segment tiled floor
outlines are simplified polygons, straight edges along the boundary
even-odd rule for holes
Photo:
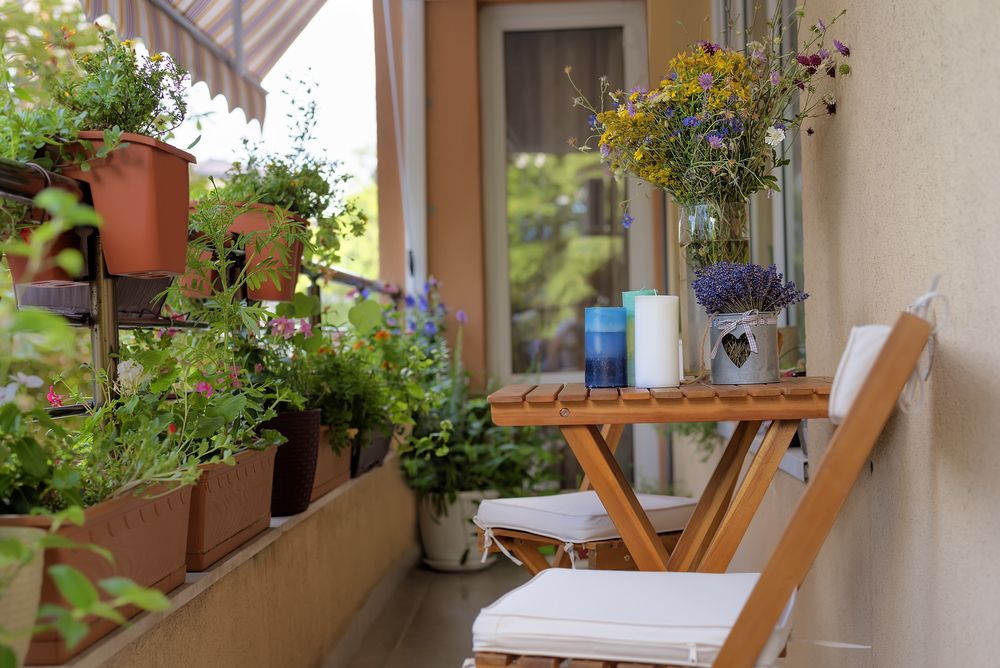
[[[464,659],[471,656],[471,626],[480,609],[528,579],[528,573],[505,559],[499,559],[493,566],[483,571],[463,574],[438,573],[419,566],[408,576],[390,600],[367,634],[360,650],[351,663],[351,668],[460,668]]]

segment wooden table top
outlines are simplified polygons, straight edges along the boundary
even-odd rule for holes
[[[689,383],[677,388],[588,388],[581,383],[532,385],[528,384],[507,385],[489,395],[493,421],[501,426],[548,426],[594,424],[617,424],[826,418],[831,379],[827,377],[783,377],[779,383],[755,385],[718,385],[707,383]]]

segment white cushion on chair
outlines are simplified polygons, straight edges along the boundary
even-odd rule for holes
[[[753,573],[705,574],[547,569],[481,611],[473,626],[473,651],[661,664],[711,666],[760,575]],[[791,629],[789,619],[794,600],[793,594],[756,665],[772,666],[786,643]]]
[[[501,528],[527,532],[549,537],[565,542],[581,543],[592,541],[615,539],[621,537],[594,490],[546,496],[485,500],[480,504],[475,520],[479,527],[493,529]],[[638,493],[637,497],[657,533],[683,530],[697,503],[695,499]]]

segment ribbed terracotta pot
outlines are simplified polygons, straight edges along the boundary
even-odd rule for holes
[[[322,426],[320,432],[316,469],[310,502],[313,502],[335,489],[350,479],[351,447],[348,445],[335,454],[329,443],[329,427]],[[352,440],[358,431],[352,429],[347,433]]]
[[[78,544],[92,544],[107,549],[114,557],[113,564],[87,549],[50,549],[45,552],[44,568],[59,564],[66,564],[79,570],[94,582],[113,576],[127,577],[144,587],[157,589],[166,594],[183,583],[185,578],[185,550],[189,517],[191,487],[183,487],[164,493],[164,489],[149,490],[147,496],[127,495],[100,503],[86,510],[84,527],[64,523],[57,532]],[[107,620],[89,619],[90,633],[72,650],[67,649],[64,640],[54,631],[37,634],[31,641],[26,663],[32,665],[51,665],[64,663],[115,629],[117,625]],[[0,515],[0,525],[23,526],[48,529],[51,521],[48,517]],[[59,605],[64,603],[53,581],[47,575],[42,584],[41,603]],[[127,607],[119,611],[127,618],[137,615],[139,608]]]
[[[275,459],[271,504],[272,516],[286,516],[301,513],[307,509],[311,499],[318,455],[321,412],[317,410],[280,412],[277,417],[262,424],[260,429],[275,429],[288,440],[279,447]]]
[[[101,237],[104,256],[110,273],[148,278],[178,275],[185,271],[188,224],[189,165],[197,162],[193,155],[150,137],[124,132],[121,137],[123,144],[105,157],[87,160],[92,168],[86,172],[77,168],[63,169],[62,174],[89,183],[95,209],[102,217]],[[80,139],[90,141],[96,149],[103,145],[103,133],[99,131],[80,132]]]
[[[260,266],[269,260],[274,263],[270,266],[278,272],[278,285],[270,277],[261,275],[262,284],[257,288],[247,288],[250,298],[258,300],[281,301],[289,301],[293,299],[302,261],[303,245],[297,241],[290,245],[279,240],[272,243],[260,244],[249,242],[246,247],[246,261],[248,273],[261,272]],[[252,204],[247,210],[236,217],[230,229],[233,233],[244,234],[266,231],[279,224],[296,224],[307,226],[309,221],[297,216],[283,217],[274,206],[262,204]]]
[[[271,516],[270,509],[274,461],[277,448],[271,447],[264,451],[250,450],[235,455],[235,465],[221,463],[204,465],[198,483],[192,490],[186,552],[187,570],[196,572],[205,570],[268,528]]]

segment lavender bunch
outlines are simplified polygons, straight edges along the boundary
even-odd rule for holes
[[[776,312],[790,305],[804,301],[809,295],[798,290],[793,281],[784,282],[784,278],[773,263],[767,268],[758,265],[721,262],[695,271],[696,278],[691,285],[699,304],[706,308],[708,314],[727,313],[742,313],[747,311]]]

